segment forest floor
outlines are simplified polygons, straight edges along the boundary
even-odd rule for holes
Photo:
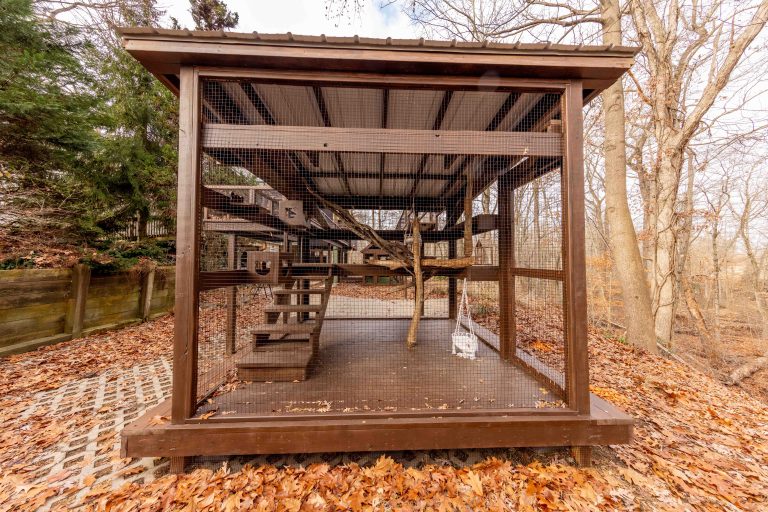
[[[686,365],[636,350],[596,330],[590,331],[591,390],[637,418],[634,440],[630,445],[598,448],[593,468],[575,468],[566,450],[506,450],[445,453],[388,454],[376,459],[367,453],[344,456],[240,459],[202,461],[186,475],[168,475],[166,459],[120,459],[118,434],[125,424],[168,395],[173,317],[168,316],[134,327],[93,336],[0,360],[0,510],[248,510],[504,510],[765,510],[768,506],[768,407],[738,387],[727,387],[717,380]],[[522,336],[528,348],[545,360],[556,352],[554,326],[560,322],[526,314]],[[492,315],[478,320],[493,330],[496,321]]]

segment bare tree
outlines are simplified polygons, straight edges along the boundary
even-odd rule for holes
[[[652,296],[656,336],[666,343],[671,343],[677,293],[675,262],[677,247],[676,210],[686,149],[702,128],[702,124],[721,93],[729,83],[736,68],[768,19],[768,0],[761,0],[759,4],[731,6],[723,0],[684,5],[678,0],[672,0],[662,5],[652,0],[631,0],[631,15],[638,38],[643,47],[643,62],[647,76],[644,84],[636,80],[640,96],[648,106],[656,149],[650,167],[655,186],[654,208],[652,222],[654,249],[653,255]],[[702,82],[703,86],[698,91],[694,84]]]

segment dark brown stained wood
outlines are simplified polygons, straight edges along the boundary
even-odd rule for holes
[[[208,208],[216,210],[236,216],[248,221],[254,222],[275,229],[283,230],[287,227],[280,219],[274,216],[267,210],[261,206],[237,203],[233,202],[230,197],[207,187],[202,187],[202,205]]]
[[[346,171],[345,176],[350,179],[390,179],[409,180],[414,179],[414,172],[388,172],[384,173],[378,172],[364,172]],[[342,175],[337,171],[309,171],[309,176],[313,178],[338,178]],[[438,173],[423,173],[418,177],[422,180],[443,181],[448,179],[451,175]],[[384,153],[381,158],[385,158]]]
[[[82,264],[78,264],[73,267],[72,272],[72,282],[70,304],[66,315],[64,328],[67,333],[71,334],[73,338],[79,337],[82,333],[84,325],[86,312],[86,302],[88,295],[91,278],[91,270],[89,266]]]
[[[587,319],[585,257],[583,135],[582,82],[574,81],[569,85],[564,96],[565,160],[562,175],[563,205],[564,253],[563,257],[565,278],[564,285],[566,348],[566,367],[568,402],[571,407],[582,412],[589,411],[590,406],[589,391],[589,375],[587,341]]]
[[[193,414],[196,400],[198,314],[199,240],[198,220],[201,201],[201,179],[199,161],[199,81],[196,69],[192,67],[181,67],[180,110],[178,190],[177,219],[174,353],[172,392],[173,401],[171,418],[173,423],[180,423]]]
[[[571,446],[571,452],[576,462],[579,467],[590,467],[592,458],[592,446]]]
[[[437,131],[441,129],[444,118],[449,106],[454,93],[452,90],[446,90],[443,94],[441,104],[433,122],[433,131]],[[428,160],[429,155],[425,153],[421,157],[415,176],[413,176],[413,184],[409,193],[408,192],[408,197],[413,197],[417,190]]]
[[[514,225],[514,190],[510,183],[510,174],[508,173],[498,179],[498,230],[499,286],[500,328],[500,354],[503,359],[510,360],[515,356],[516,348],[515,275],[513,271],[515,264]]]
[[[236,352],[237,311],[237,287],[233,286],[227,289],[226,294],[226,338],[225,343],[227,351],[230,355]],[[237,236],[234,234],[229,234],[227,240],[227,268],[235,271],[237,259]]]
[[[388,88],[384,88],[382,92],[381,128],[386,129],[388,125],[389,111],[389,102],[390,92]],[[386,160],[386,154],[380,154],[379,171],[379,196],[382,196],[384,192],[384,188],[383,184]]]
[[[450,277],[448,280],[448,319],[454,319],[457,317],[457,281],[455,277]],[[457,255],[457,243],[454,239],[448,242],[448,259],[455,259]]]
[[[487,83],[486,87],[496,87],[505,76],[570,79],[581,78],[587,81],[590,88],[607,87],[632,66],[635,50],[623,48],[611,51],[603,47],[598,51],[547,48],[536,51],[507,48],[492,48],[442,47],[410,45],[402,48],[382,43],[369,45],[351,44],[334,45],[326,42],[270,41],[260,35],[244,34],[213,39],[208,35],[202,38],[194,37],[183,31],[172,33],[130,33],[123,30],[123,42],[125,48],[155,74],[170,74],[178,72],[179,64],[193,63],[197,65],[266,68],[280,67],[293,70],[344,71],[367,71],[395,73],[419,73],[443,75],[474,75],[477,84]],[[483,76],[489,69],[495,71],[492,79]]]
[[[203,147],[210,148],[291,150],[329,152],[355,152],[401,154],[419,154],[424,153],[466,155],[502,155],[561,156],[560,134],[552,133],[427,130],[317,127],[307,126],[208,124],[203,128]]]
[[[328,112],[323,93],[321,87],[316,86],[312,89],[325,127],[331,127],[332,125]],[[340,177],[346,194],[351,194],[351,190],[349,185],[349,181],[347,177],[343,161],[340,154],[336,153],[334,156]]]
[[[385,210],[403,210],[403,198],[388,196],[354,196],[334,195],[332,194],[323,196],[329,200],[344,208],[353,209],[370,209],[372,203],[379,208]],[[444,198],[436,197],[417,197],[412,200],[411,205],[417,212],[440,212],[445,208],[446,202]]]

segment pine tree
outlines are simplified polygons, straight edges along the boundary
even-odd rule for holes
[[[239,14],[230,11],[222,0],[190,0],[190,11],[197,30],[222,30],[235,28],[239,21]]]
[[[83,209],[81,198],[88,192],[78,178],[98,143],[94,114],[97,109],[97,99],[92,93],[92,82],[78,57],[87,48],[79,40],[75,31],[54,22],[37,20],[34,15],[31,0],[0,0],[0,133],[0,184],[2,188],[4,209],[3,224],[30,229],[66,228],[68,222]]]

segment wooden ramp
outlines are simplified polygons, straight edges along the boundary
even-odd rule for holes
[[[296,280],[285,288],[273,291],[274,303],[265,308],[265,323],[257,326],[252,330],[254,338],[252,350],[243,356],[237,364],[238,378],[243,381],[274,382],[284,382],[301,381],[306,379],[309,366],[319,351],[319,339],[332,285],[332,277],[325,276],[320,280],[323,288],[301,288],[302,282],[307,283],[306,279]],[[319,302],[311,303],[311,296],[319,296]]]

